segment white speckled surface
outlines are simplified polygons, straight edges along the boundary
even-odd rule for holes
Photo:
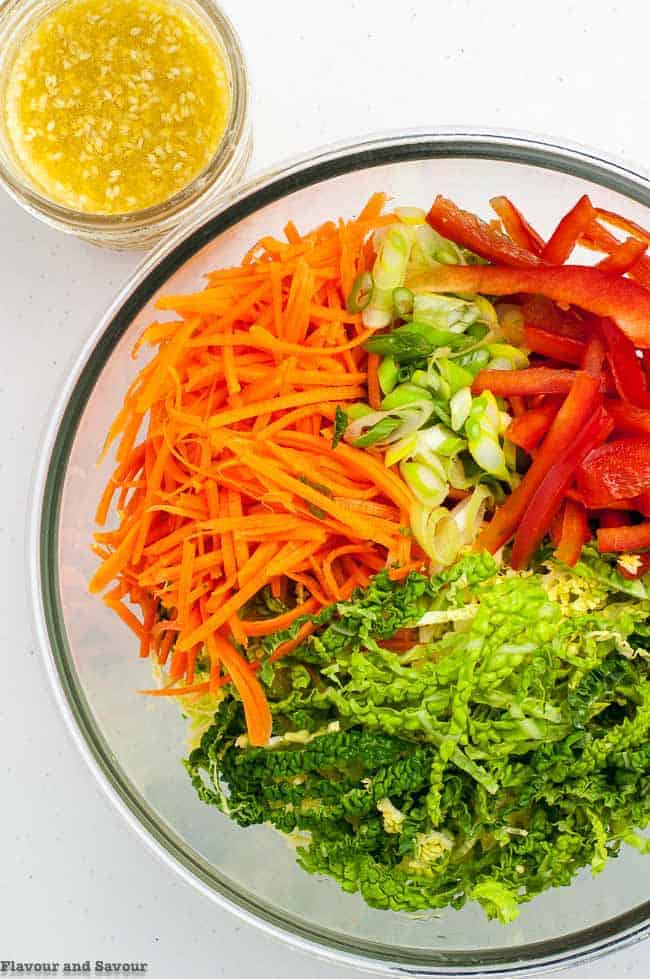
[[[309,959],[283,948],[220,910],[177,879],[130,833],[95,785],[57,713],[38,652],[33,649],[24,579],[24,532],[32,469],[49,409],[69,365],[103,308],[139,258],[96,250],[44,228],[2,195],[0,199],[0,314],[4,357],[0,385],[0,642],[5,663],[0,711],[0,759],[2,866],[0,874],[0,959],[147,961],[153,979],[263,974],[270,979],[344,979],[355,974]],[[297,0],[229,0],[225,4],[243,38],[252,77],[256,170],[329,141],[403,126],[461,124],[527,129],[586,143],[643,166],[649,157],[647,50],[648,15],[642,5],[550,0],[534,14],[516,0],[421,1],[331,0],[324,6]],[[650,944],[633,947],[594,965],[561,973],[562,979],[644,976],[650,974]]]

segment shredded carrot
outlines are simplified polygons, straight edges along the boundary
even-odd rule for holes
[[[370,333],[345,305],[353,280],[372,260],[371,234],[396,218],[383,212],[387,197],[374,193],[355,221],[327,222],[304,236],[291,221],[282,240],[269,236],[254,244],[239,267],[210,272],[204,291],[160,298],[158,308],[175,312],[179,319],[152,323],[135,343],[134,356],[146,345],[155,353],[132,383],[106,438],[104,453],[116,444],[114,464],[97,507],[98,530],[93,547],[102,561],[89,584],[137,636],[141,655],[153,655],[164,670],[164,683],[155,696],[197,696],[233,682],[242,700],[252,743],[264,744],[271,731],[270,713],[253,663],[237,650],[308,615],[296,638],[276,649],[274,659],[292,651],[313,629],[312,617],[333,600],[344,599],[384,567],[397,577],[422,564],[417,546],[400,532],[413,500],[401,478],[384,467],[380,456],[343,444],[332,447],[332,428],[338,406],[361,400],[379,406],[378,358],[362,349]],[[274,598],[290,607],[272,618],[256,619],[246,606],[268,585]],[[209,665],[209,679],[193,680],[203,650]]]

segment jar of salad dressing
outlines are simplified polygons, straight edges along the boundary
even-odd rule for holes
[[[20,203],[54,226],[99,243],[119,247],[141,247],[161,236],[196,206],[242,175],[250,154],[247,78],[241,48],[228,20],[209,0],[12,0],[0,15],[0,179]]]

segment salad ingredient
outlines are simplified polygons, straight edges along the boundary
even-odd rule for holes
[[[617,527],[602,527],[597,530],[598,547],[601,552],[630,552],[642,548],[650,548],[650,520],[636,525],[621,525]]]
[[[546,476],[558,461],[571,456],[576,441],[589,421],[597,411],[602,403],[597,378],[582,372],[576,372],[573,385],[557,414],[540,448],[520,483],[497,511],[489,524],[477,538],[476,548],[485,548],[493,553],[509,541],[519,525],[535,494]]]
[[[427,216],[427,221],[438,233],[470,250],[484,259],[509,266],[521,268],[536,267],[542,263],[538,256],[515,243],[512,239],[491,227],[472,213],[462,210],[450,200],[438,195]],[[481,292],[490,290],[474,289],[457,291]]]
[[[499,570],[489,555],[473,553],[431,579],[415,574],[397,584],[382,573],[359,595],[319,613],[315,631],[283,661],[261,671],[273,718],[274,734],[267,748],[251,746],[238,700],[225,700],[186,765],[199,796],[245,826],[268,821],[285,833],[302,833],[296,858],[306,871],[334,877],[346,891],[359,891],[371,906],[409,912],[479,901],[487,915],[508,923],[517,917],[519,905],[552,886],[565,885],[585,866],[598,874],[625,842],[648,851],[640,832],[650,819],[646,744],[650,722],[647,618],[650,605],[642,582],[628,582],[606,561],[589,552],[572,572],[552,561],[525,575]],[[382,647],[390,638],[430,620],[414,643],[399,653]],[[266,647],[285,639],[281,633]]]
[[[354,222],[325,226],[304,237],[289,227],[287,243],[264,239],[240,268],[214,273],[203,293],[162,298],[160,308],[176,310],[181,319],[151,324],[138,342],[156,346],[157,352],[135,379],[108,437],[105,451],[117,439],[117,464],[97,511],[99,525],[107,521],[116,496],[116,527],[96,534],[96,550],[102,561],[90,583],[91,591],[103,591],[113,582],[105,599],[139,635],[142,656],[152,651],[159,657],[171,693],[193,687],[197,660],[208,653],[208,683],[213,692],[228,675],[242,698],[252,741],[262,744],[268,734],[268,716],[253,665],[242,655],[267,618],[290,613],[292,605],[322,607],[348,596],[383,566],[399,577],[427,559],[407,530],[414,497],[402,480],[361,448],[332,443],[337,414],[366,394],[367,373],[360,316],[345,309],[343,284],[351,286],[365,264],[364,242],[368,233],[386,224],[383,195],[374,197]],[[141,620],[131,609],[140,605]]]
[[[578,471],[578,485],[581,495],[589,507],[606,507],[614,501],[636,496],[650,489],[650,436],[637,436],[613,440],[596,448],[584,459]]]
[[[500,219],[509,237],[520,247],[537,255],[541,254],[545,246],[544,240],[527,221],[523,215],[506,196],[498,196],[490,200],[491,206]]]
[[[594,218],[596,213],[588,196],[584,194],[576,204],[562,219],[544,247],[541,254],[542,260],[554,265],[563,265],[567,260],[579,239]]]
[[[571,567],[575,565],[579,559],[584,545],[591,539],[591,532],[588,524],[586,508],[580,503],[571,499],[567,499],[564,504],[561,519],[559,541],[556,552],[556,559]]]
[[[589,312],[612,319],[623,333],[638,347],[645,348],[650,347],[650,291],[634,281],[596,268],[584,266],[549,266],[510,268],[493,265],[452,266],[446,265],[429,270],[408,284],[415,293],[422,291],[473,293],[480,292],[490,295],[509,295],[521,292],[539,293],[562,304],[574,304]]]
[[[571,446],[567,447],[550,467],[532,496],[525,513],[517,528],[511,554],[511,564],[516,570],[525,567],[549,530],[555,515],[581,463],[591,450],[602,442],[611,431],[612,422],[600,407],[595,411]]]
[[[88,213],[118,214],[136,211],[166,201],[198,176],[213,156],[227,128],[231,103],[230,81],[221,46],[190,10],[162,0],[66,0],[47,11],[21,45],[9,73],[4,96],[8,132],[19,164],[36,189],[54,202]]]

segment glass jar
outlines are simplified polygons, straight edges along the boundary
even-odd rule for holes
[[[36,187],[17,158],[7,127],[6,95],[9,73],[22,43],[42,18],[66,0],[10,0],[0,12],[0,183],[23,208],[51,226],[99,245],[122,249],[141,249],[146,248],[242,177],[249,162],[252,146],[249,116],[249,83],[241,44],[228,18],[211,0],[169,0],[179,9],[194,15],[218,45],[228,76],[231,96],[230,111],[224,134],[207,166],[190,183],[161,203],[139,210],[118,214],[86,213],[50,200]]]

